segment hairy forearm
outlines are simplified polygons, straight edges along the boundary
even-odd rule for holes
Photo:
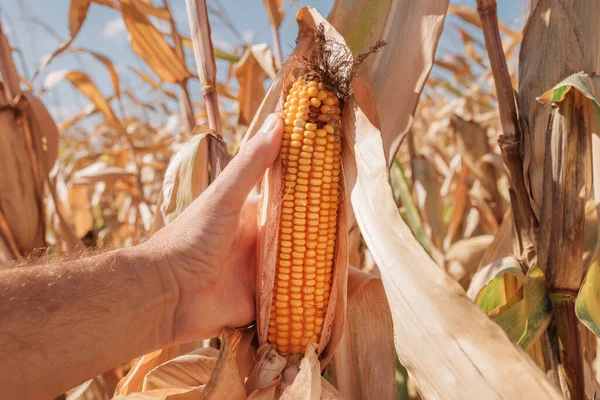
[[[0,272],[0,377],[0,393],[11,398],[49,398],[118,364],[171,343],[173,332],[173,317],[178,294],[171,281],[168,269],[160,268],[146,247],[133,247],[71,262],[9,269]]]

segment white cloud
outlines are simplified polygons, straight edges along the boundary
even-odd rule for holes
[[[248,29],[242,33],[242,38],[246,44],[253,44],[256,36],[256,31],[252,29]]]
[[[106,38],[114,38],[124,33],[126,29],[122,17],[119,16],[109,20],[106,24],[104,28],[103,35]]]

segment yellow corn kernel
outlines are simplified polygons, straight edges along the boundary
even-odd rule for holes
[[[267,341],[282,354],[303,354],[310,341],[319,342],[328,303],[332,277],[332,267],[335,255],[335,239],[337,232],[340,172],[341,130],[340,117],[341,111],[339,99],[324,88],[323,82],[298,80],[292,84],[292,88],[285,98],[284,110],[285,122],[281,156],[285,192],[281,209],[276,277],[271,316]]]

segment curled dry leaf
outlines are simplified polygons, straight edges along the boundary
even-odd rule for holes
[[[150,371],[171,359],[179,355],[179,346],[172,346],[172,347],[154,351],[132,361],[130,371],[120,381],[116,388],[115,395],[123,395],[123,396],[142,391],[145,377]],[[181,391],[183,389],[172,389]],[[170,389],[160,389],[166,391]]]
[[[239,104],[239,124],[248,125],[252,119],[256,111],[262,102],[265,93],[264,86],[264,80],[268,77],[273,78],[275,75],[272,59],[271,52],[267,44],[260,44],[251,46],[247,48],[242,58],[235,66],[235,72],[240,88],[237,100]]]
[[[219,355],[209,382],[206,385],[202,397],[203,400],[220,399],[226,399],[237,400],[246,398],[246,393],[243,383],[243,379],[240,375],[236,360],[236,356],[239,346],[241,340],[244,335],[249,334],[250,330],[232,330],[225,328],[220,335],[220,350]]]
[[[401,0],[394,1],[384,0],[371,1],[363,0],[336,0],[328,18],[330,22],[345,39],[353,54],[360,54],[366,52],[371,44],[380,39],[387,42],[388,46],[365,63],[365,70],[372,85],[379,123],[387,165],[390,166],[397,151],[408,131],[422,91],[432,66],[437,45],[443,26],[449,0],[431,0],[423,1]]]
[[[77,48],[70,51],[72,53],[87,53],[103,64],[104,64],[108,71],[110,75],[116,97],[120,97],[121,93],[120,84],[120,78],[116,68],[114,64],[111,59],[102,54],[88,49],[81,48]]]
[[[321,400],[321,382],[320,367],[316,350],[316,345],[313,341],[307,348],[306,352],[300,361],[298,366],[293,364],[284,371],[283,376],[282,388],[285,388],[280,398],[282,400]]]
[[[121,13],[129,34],[128,36],[134,52],[144,60],[148,65],[160,78],[164,82],[171,83],[182,82],[191,77],[183,59],[177,55],[175,51],[168,43],[139,7],[143,2],[139,0],[120,0]]]
[[[202,132],[191,137],[188,141],[171,160],[165,174],[162,191],[161,190],[162,202],[159,209],[165,224],[169,223],[178,215],[200,194],[209,186],[209,175],[208,136],[212,135],[212,131],[207,128],[197,128]]]
[[[196,354],[192,353],[183,355],[168,361],[158,366],[146,374],[142,389],[144,391],[162,388],[182,388],[199,386],[204,385],[209,381],[212,371],[216,363],[218,355],[218,351],[211,348],[214,353],[210,355]]]
[[[48,74],[44,82],[43,89],[44,91],[49,90],[54,87],[63,80],[67,80],[78,90],[83,94],[91,101],[92,101],[104,116],[107,122],[113,127],[122,131],[123,129],[121,123],[112,109],[109,102],[102,94],[98,88],[87,74],[81,71],[60,70],[58,71],[54,71]]]

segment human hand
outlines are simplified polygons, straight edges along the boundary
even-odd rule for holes
[[[239,152],[214,182],[181,214],[166,227],[153,236],[145,245],[148,250],[157,253],[161,277],[167,288],[177,293],[173,321],[173,342],[178,343],[217,336],[223,326],[238,327],[251,322],[255,315],[255,282],[257,226],[257,196],[249,196],[252,189],[276,159],[281,143],[283,122],[279,116],[271,114],[257,134],[242,146]]]

